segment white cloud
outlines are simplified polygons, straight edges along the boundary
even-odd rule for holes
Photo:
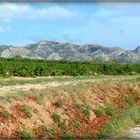
[[[100,3],[102,4],[98,4],[98,10],[91,15],[90,18],[89,27],[94,26],[96,26],[102,28],[109,28],[113,30],[118,30],[119,32],[123,29],[125,31],[127,25],[129,24],[129,27],[131,23],[131,27],[132,28],[136,28],[132,26],[133,25],[135,25],[137,27],[140,20],[140,4],[136,4],[124,3]],[[126,29],[129,30],[131,30],[130,29]]]
[[[110,18],[113,19],[117,17],[140,17],[139,12],[140,14],[140,4],[132,3],[106,3],[98,5],[99,7],[100,5],[100,10],[95,13],[95,16],[98,17]]]
[[[7,3],[2,3],[4,4],[0,4],[0,20],[5,21],[7,21],[15,19],[20,19],[37,20],[50,20],[65,19],[77,18],[81,16],[81,14],[75,11],[71,11],[67,9],[56,5],[44,8],[36,8],[28,4],[23,4]]]

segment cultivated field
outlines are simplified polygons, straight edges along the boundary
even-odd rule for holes
[[[94,138],[117,137],[123,137],[127,135],[126,130],[140,122],[140,75],[118,76],[112,76],[99,75],[95,76],[89,76],[73,77],[67,76],[27,78],[16,77],[6,78],[0,78],[0,83],[0,138],[15,138],[19,139],[34,138]]]

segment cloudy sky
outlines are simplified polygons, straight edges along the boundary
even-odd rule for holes
[[[111,47],[121,47],[127,49],[133,49],[140,45],[140,3],[0,3],[0,44],[10,44],[14,45],[21,46],[31,43],[37,42],[41,40],[50,40],[83,44],[90,43],[99,44]]]

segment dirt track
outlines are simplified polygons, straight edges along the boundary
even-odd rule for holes
[[[140,125],[136,127],[131,129],[129,132],[129,134],[128,138],[133,139],[140,139]]]
[[[125,80],[136,79],[134,78],[130,77],[132,78],[110,78],[94,79],[78,80],[64,81],[58,82],[60,81],[55,81],[46,83],[32,84],[17,85],[3,86],[0,87],[0,95],[2,95],[6,93],[10,93],[8,92],[12,93],[18,91],[28,91],[32,89],[44,89],[48,87],[55,87],[67,85],[75,85],[79,83],[85,83],[90,82],[92,83],[97,82],[101,82],[110,80],[113,81],[118,81]]]

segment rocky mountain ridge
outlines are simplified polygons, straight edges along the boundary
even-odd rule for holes
[[[9,58],[17,57],[18,56],[23,58],[38,59],[55,60],[59,60],[78,61],[90,61],[96,59],[98,59],[102,61],[107,62],[112,60],[116,60],[123,63],[140,63],[140,49],[139,45],[136,49],[132,50],[125,50],[121,48],[117,47],[109,48],[111,47],[105,47],[100,45],[92,44],[80,45],[69,43],[64,43],[60,42],[43,40],[37,43],[27,45],[23,47],[8,46],[4,45],[0,45],[0,57]]]

